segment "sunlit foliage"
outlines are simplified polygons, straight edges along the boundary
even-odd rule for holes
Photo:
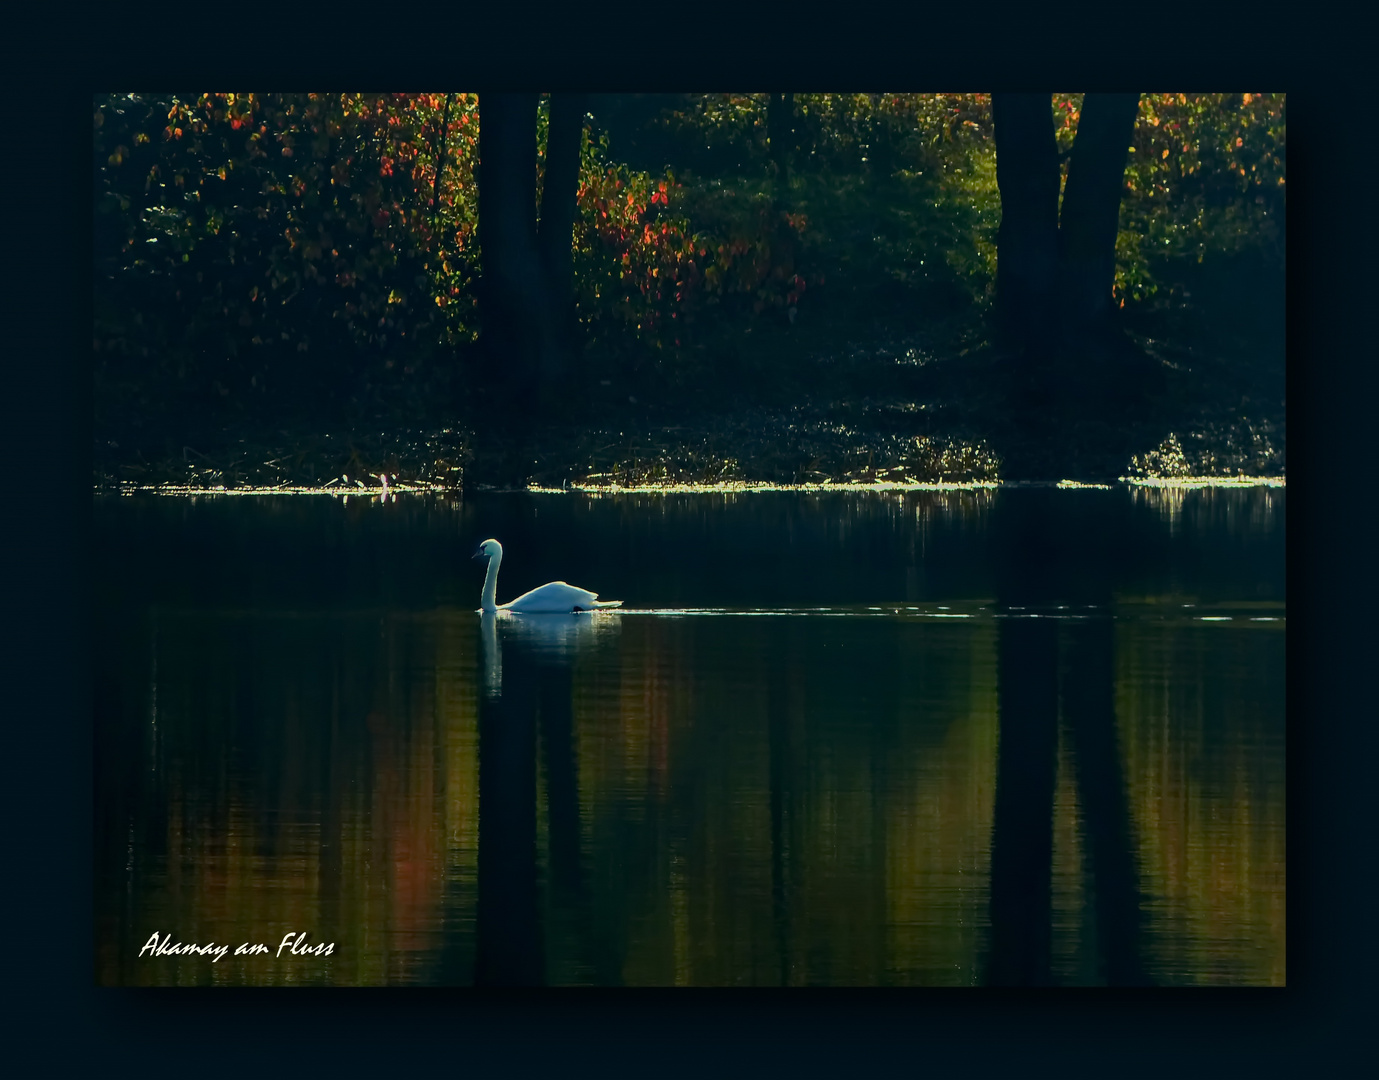
[[[1126,171],[1116,283],[1117,294],[1134,302],[1156,294],[1168,269],[1163,260],[1249,249],[1281,264],[1284,244],[1286,133],[1285,94],[1218,94],[1144,93]],[[945,262],[974,298],[989,301],[995,272],[995,233],[1000,217],[989,94],[795,94],[791,141],[799,175],[792,180],[796,199],[819,201],[821,180],[835,189],[853,175],[870,177],[874,187],[848,185],[850,200],[887,199],[900,211],[923,208],[898,229],[898,246],[927,249]],[[747,174],[755,181],[769,169],[767,95],[699,95],[659,121],[687,147],[686,168],[703,175]],[[1082,103],[1082,94],[1050,95],[1065,179]],[[892,267],[903,262],[902,252],[887,252]],[[904,183],[904,192],[876,181]],[[830,207],[830,218],[848,210]]]
[[[801,168],[822,167],[845,172],[869,164],[878,169],[962,163],[971,144],[991,137],[990,96],[985,94],[795,94],[790,138]],[[659,122],[669,131],[681,137],[694,156],[688,163],[705,172],[732,160],[745,167],[764,164],[768,159],[767,94],[711,94],[697,96],[683,108],[669,110]]]
[[[581,316],[597,340],[626,334],[656,350],[682,347],[702,313],[725,304],[732,310],[785,310],[797,304],[809,284],[795,270],[794,250],[807,223],[805,215],[777,208],[766,195],[706,203],[667,170],[659,177],[627,168],[610,158],[607,137],[591,131],[585,146],[578,197],[580,213],[575,236],[577,287]]]
[[[1234,254],[1246,250],[1281,266],[1284,257],[1286,197],[1286,95],[1251,93],[1220,94],[1142,93],[1138,119],[1126,169],[1117,252],[1116,289],[1122,300],[1146,300],[1161,286],[1165,260],[1188,258],[1201,263],[1210,252]],[[1056,95],[1054,107],[1065,178],[1083,95]]]
[[[194,364],[220,395],[260,388],[290,367],[318,368],[292,355],[346,348],[376,355],[378,369],[420,364],[435,343],[470,340],[476,331],[472,290],[477,211],[473,174],[477,140],[477,98],[472,94],[216,94],[98,97],[94,116],[96,271],[95,349],[107,357],[152,358],[155,369],[181,379]]]
[[[686,150],[684,177],[695,220],[756,200],[777,202],[805,215],[808,222],[791,254],[805,283],[824,284],[830,279],[847,294],[845,302],[867,320],[876,316],[870,304],[894,307],[904,289],[909,307],[922,295],[929,313],[960,311],[973,302],[979,311],[991,300],[995,269],[995,237],[1000,219],[989,94],[794,94],[785,142],[791,169],[788,178],[778,175],[770,160],[767,95],[702,95],[666,113],[659,122]]]
[[[480,97],[466,93],[312,94],[99,94],[94,101],[95,326],[98,377],[146,396],[153,381],[233,401],[295,386],[355,388],[453,367],[454,350],[475,341],[480,330],[477,165]],[[673,360],[712,327],[762,320],[784,328],[832,296],[831,317],[866,322],[898,310],[921,310],[930,319],[967,311],[979,318],[992,300],[1000,209],[989,94],[794,94],[785,139],[788,173],[773,161],[766,94],[683,95],[650,123],[671,141],[674,172],[631,169],[591,115],[581,161],[575,234],[575,296],[589,349]],[[1214,253],[1240,254],[1281,267],[1284,246],[1286,125],[1283,94],[1144,94],[1125,180],[1115,286],[1123,304],[1186,294],[1175,275]],[[1050,95],[1057,136],[1066,169],[1082,96]],[[542,169],[546,107],[537,126],[537,169]]]

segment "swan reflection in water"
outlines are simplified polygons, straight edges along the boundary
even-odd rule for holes
[[[480,634],[483,658],[483,684],[486,697],[496,697],[503,693],[503,650],[505,646],[521,653],[522,659],[543,666],[569,664],[579,652],[615,640],[621,629],[620,615],[615,611],[569,614],[528,614],[500,610],[480,613]]]

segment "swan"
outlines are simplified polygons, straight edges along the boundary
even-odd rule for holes
[[[540,586],[503,605],[495,604],[496,581],[503,553],[502,545],[495,539],[488,539],[481,543],[473,558],[489,560],[481,598],[481,612],[509,611],[521,613],[543,613],[547,614],[568,613],[620,607],[623,601],[599,601],[596,593],[558,581]]]

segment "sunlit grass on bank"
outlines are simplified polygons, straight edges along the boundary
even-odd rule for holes
[[[1286,477],[1204,476],[1198,477],[1146,478],[1120,477],[1116,484],[1082,482],[1069,479],[1054,481],[1006,481],[992,480],[923,482],[915,481],[895,482],[831,481],[795,484],[748,481],[729,481],[700,483],[574,484],[559,486],[532,485],[508,487],[479,485],[473,490],[486,493],[574,494],[598,497],[617,495],[669,494],[720,494],[866,492],[882,493],[982,491],[1049,488],[1064,490],[1111,490],[1118,485],[1138,489],[1180,490],[1210,488],[1286,488]],[[122,484],[117,488],[98,489],[96,493],[129,496],[144,494],[181,497],[220,496],[264,496],[283,495],[392,500],[401,495],[460,495],[457,489],[439,484],[406,484],[348,489],[339,487],[299,485],[275,486],[201,487],[172,483],[157,485]]]
[[[520,490],[543,494],[577,493],[590,495],[639,494],[781,493],[967,491],[1052,488],[1063,490],[1112,490],[1116,485],[1140,488],[1286,487],[1286,477],[1216,476],[1196,477],[1146,478],[1121,477],[1115,484],[1064,479],[1055,481],[1004,481],[1000,480],[936,481],[886,481],[870,482],[850,480],[792,484],[748,481],[734,481],[699,483],[643,483],[624,485],[571,484],[560,487],[530,485]]]
[[[1217,487],[1264,487],[1279,488],[1286,487],[1286,476],[1257,476],[1237,475],[1229,476],[1140,477],[1121,477],[1118,482],[1133,487],[1171,489]]]
[[[399,484],[386,487],[370,487],[344,488],[315,485],[201,487],[172,483],[156,485],[141,485],[125,483],[116,488],[97,489],[97,494],[117,494],[123,496],[146,494],[187,497],[216,496],[273,496],[277,495],[328,496],[345,499],[346,503],[352,497],[362,499],[396,500],[398,494],[444,494],[455,490],[439,484]]]

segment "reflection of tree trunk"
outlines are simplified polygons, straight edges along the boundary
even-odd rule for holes
[[[1125,167],[1138,109],[1138,94],[1087,93],[1084,99],[1068,172],[1058,233],[1059,289],[1064,329],[1072,334],[1105,322],[1111,314],[1115,266],[1115,251]]]
[[[1050,982],[1052,829],[1058,731],[1060,622],[1051,617],[1050,605],[1073,602],[1094,604],[1105,612],[1112,600],[1110,563],[1092,553],[1109,551],[1110,536],[1104,517],[1092,512],[1078,520],[1081,552],[1068,551],[1066,538],[1052,531],[1048,492],[1003,491],[997,503],[997,592],[1005,616],[1000,625],[998,688],[1000,723],[998,769],[992,846],[990,983],[1031,984]],[[1125,784],[1115,737],[1113,624],[1104,616],[1062,624],[1066,648],[1061,704],[1070,736],[1099,941],[1108,983],[1132,986],[1146,981],[1140,960],[1140,896]]]
[[[998,235],[997,294],[1003,331],[1020,343],[1031,360],[1047,360],[1053,344],[1056,312],[1055,293],[1059,204],[1059,164],[1049,94],[997,93],[992,98],[994,131],[997,150],[997,176],[1002,212]]]
[[[510,658],[501,696],[480,698],[478,901],[474,982],[478,985],[538,985],[544,982],[544,962],[537,889],[535,738],[536,713],[535,672],[523,669]]]
[[[997,595],[1004,614],[998,629],[998,686],[999,740],[991,857],[991,938],[986,981],[1000,985],[1038,985],[1050,982],[1052,829],[1056,766],[1058,692],[1058,623],[1047,617],[1029,618],[1031,607],[1053,603],[1058,591],[1061,552],[1049,520],[1049,503],[1043,491],[1002,491],[996,506],[996,534],[1002,543],[996,550]]]
[[[1072,738],[1085,846],[1092,874],[1099,935],[1107,982],[1111,985],[1141,985],[1147,982],[1140,958],[1141,911],[1139,885],[1125,782],[1116,740],[1114,694],[1114,629],[1108,620],[1095,619],[1075,624],[1069,629],[1067,667],[1063,685],[1064,712]]]
[[[1006,618],[999,628],[998,666],[999,745],[992,842],[990,915],[991,937],[987,982],[994,985],[1045,985],[1050,983],[1052,824],[1056,761],[1058,692],[1057,677],[1057,624],[1051,619]]]
[[[341,782],[350,776],[350,764],[347,753],[348,742],[341,729],[339,680],[338,671],[332,673],[332,705],[329,711],[328,752],[325,773],[324,797],[320,821],[320,859],[317,888],[320,899],[319,917],[322,927],[344,925],[341,900],[345,878],[344,845],[347,812],[345,802],[347,792],[351,790],[350,784]]]
[[[550,879],[552,891],[577,896],[582,892],[578,787],[573,743],[572,684],[570,668],[561,666],[552,666],[541,671],[539,683],[539,708],[542,740],[545,753],[547,797],[549,808]]]
[[[787,986],[791,984],[790,928],[788,898],[789,874],[787,804],[786,777],[790,774],[788,757],[790,740],[790,672],[787,666],[789,656],[786,626],[776,626],[770,657],[770,688],[768,701],[769,793],[771,824],[771,870],[773,915],[779,964],[780,985]]]

